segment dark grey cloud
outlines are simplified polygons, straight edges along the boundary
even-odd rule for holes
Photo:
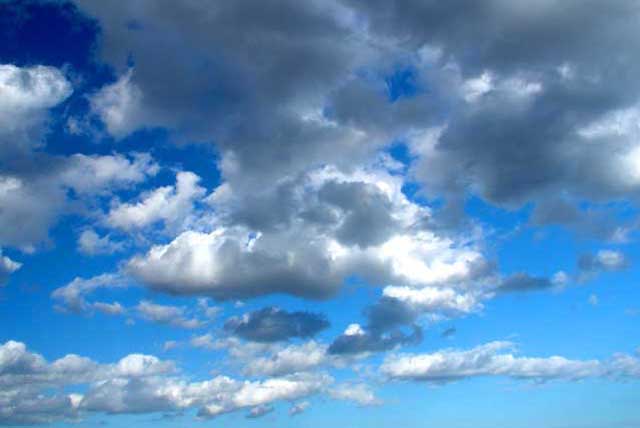
[[[460,202],[469,191],[508,208],[529,201],[542,203],[549,194],[569,193],[572,206],[584,198],[602,201],[636,195],[639,182],[625,165],[632,161],[635,137],[584,131],[624,109],[634,109],[640,95],[637,26],[638,9],[632,0],[616,0],[604,8],[600,2],[572,0],[564,3],[491,0],[480,4],[469,0],[449,2],[421,1],[366,2],[338,1],[301,3],[281,0],[211,5],[140,0],[113,8],[95,0],[77,0],[80,10],[96,18],[101,29],[100,58],[116,69],[133,104],[97,103],[97,115],[121,108],[134,123],[119,124],[117,138],[144,126],[162,126],[172,130],[179,139],[214,141],[220,151],[223,176],[248,196],[258,194],[264,182],[294,175],[310,167],[334,162],[347,170],[385,144],[398,139],[408,141],[416,158],[410,172],[431,196],[448,196],[441,224],[449,227],[460,223]],[[344,242],[366,246],[384,239],[385,232],[365,234],[362,229],[388,230],[390,218],[383,210],[350,210],[338,236]],[[277,201],[248,197],[245,209],[239,210],[237,220],[260,228],[286,223],[291,196],[286,188]],[[412,70],[417,93],[389,102],[388,75],[395,70],[388,63]],[[574,213],[540,208],[534,222],[576,222]],[[415,140],[433,126],[442,126],[442,133],[428,150]],[[471,80],[486,76],[485,88],[465,89]],[[326,209],[309,212],[310,217],[332,216]],[[589,221],[579,229],[595,227],[598,221]]]
[[[521,272],[510,275],[504,278],[496,289],[497,292],[502,293],[521,292],[536,291],[548,289],[554,286],[554,284],[552,280],[546,277],[532,276],[526,273]]]
[[[635,53],[638,48],[638,28],[636,24],[640,10],[633,0],[618,0],[605,5],[596,1],[536,2],[494,0],[478,2],[464,0],[449,2],[407,0],[386,2],[346,2],[367,24],[372,37],[384,37],[398,48],[413,52],[428,46],[435,52],[435,64],[426,71],[417,66],[417,78],[427,90],[416,98],[439,97],[441,88],[450,88],[441,111],[442,133],[428,149],[413,137],[413,146],[417,159],[410,172],[423,183],[428,195],[458,198],[470,191],[493,203],[510,208],[531,201],[543,201],[551,195],[569,194],[575,207],[580,200],[609,201],[624,197],[637,198],[639,184],[634,169],[636,140],[633,127],[622,124],[622,131],[607,132],[606,123],[616,122],[616,114],[637,115],[640,86],[634,76],[640,68],[640,61]],[[558,206],[559,211],[545,207],[546,213],[537,212],[535,221],[578,222],[580,231],[595,229],[597,236],[608,236],[613,232],[591,220],[577,220],[574,213]],[[338,115],[346,122],[359,118],[362,113],[354,107],[359,101],[353,100]],[[450,76],[458,73],[458,90],[436,75],[438,67],[448,68]],[[405,129],[428,128],[434,119],[423,116],[405,125]],[[466,87],[484,76],[486,85],[471,95]]]
[[[398,329],[389,332],[375,331],[361,331],[353,333],[346,333],[339,336],[333,341],[329,347],[327,353],[335,355],[344,355],[357,354],[371,352],[380,352],[390,350],[398,346],[403,345],[419,343],[423,338],[422,329],[418,326],[414,324],[412,333],[406,333]]]
[[[564,226],[585,237],[617,242],[626,241],[637,226],[636,222],[622,219],[618,214],[615,206],[601,206],[595,205],[588,208],[579,208],[579,201],[572,201],[565,198],[549,197],[540,200],[536,205],[529,222],[535,226],[557,225]],[[625,209],[621,206],[620,213]]]
[[[78,4],[83,11],[99,20],[103,34],[101,57],[124,74],[131,59],[136,66],[129,82],[141,93],[141,101],[133,117],[139,126],[163,126],[191,139],[215,141],[227,158],[253,173],[249,180],[295,170],[312,162],[346,161],[345,154],[357,155],[365,149],[364,144],[353,145],[348,131],[302,117],[299,109],[323,108],[323,99],[330,90],[349,77],[352,68],[364,57],[362,38],[354,35],[354,28],[345,21],[344,7],[336,2],[301,2],[276,0],[258,4],[248,1],[211,5],[195,3],[156,2],[143,0],[114,9],[94,0],[78,0]],[[140,24],[134,30],[129,24],[132,20]],[[330,143],[332,150],[325,150]]]
[[[293,338],[308,338],[329,327],[329,323],[325,316],[317,313],[298,311],[290,312],[274,307],[268,307],[248,313],[241,317],[235,317],[228,320],[224,326],[225,331],[250,341],[261,342],[273,342],[287,340]]]
[[[326,202],[340,209],[345,213],[340,226],[336,232],[336,237],[346,245],[356,245],[363,247],[380,244],[388,240],[395,232],[394,220],[391,215],[393,207],[387,196],[372,184],[359,182],[343,183],[331,181],[324,184],[318,195],[320,201]]]
[[[364,311],[367,321],[368,329],[374,332],[384,332],[394,328],[413,324],[419,314],[416,310],[406,303],[392,297],[382,296],[379,301],[367,307]]]

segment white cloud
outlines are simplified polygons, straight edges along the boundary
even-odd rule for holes
[[[329,395],[334,399],[354,402],[362,406],[382,405],[382,401],[376,397],[374,393],[368,385],[361,383],[351,384],[353,383],[346,383],[334,387],[329,390]]]
[[[41,162],[51,162],[50,168],[38,169],[24,175],[5,174],[0,173],[0,204],[3,208],[0,212],[0,244],[12,245],[25,249],[33,250],[36,244],[46,238],[48,230],[61,215],[81,211],[83,207],[90,204],[95,196],[109,195],[115,191],[138,184],[157,172],[158,166],[148,154],[89,156],[78,154],[65,158],[59,157],[46,159]],[[72,189],[74,195],[68,195]]]
[[[156,304],[149,301],[143,300],[136,307],[139,316],[146,320],[163,324],[173,325],[172,326],[190,329],[200,328],[203,322],[195,318],[188,318],[185,316],[186,308],[182,307]]]
[[[216,349],[216,344],[213,339],[213,335],[209,333],[203,335],[194,337],[188,342],[192,347],[206,349]]]
[[[512,353],[514,346],[511,342],[492,342],[465,351],[449,349],[427,354],[407,354],[393,355],[386,358],[380,369],[382,373],[392,379],[421,381],[439,383],[444,383],[466,378],[482,376],[504,376],[519,379],[529,379],[537,381],[560,380],[577,380],[585,378],[601,376],[605,374],[603,363],[597,360],[572,360],[557,356],[538,358],[517,356]]]
[[[604,268],[608,270],[615,270],[623,268],[626,265],[627,261],[625,257],[621,252],[612,250],[601,250],[596,253],[595,261]]]
[[[459,292],[451,288],[439,288],[435,287],[415,288],[403,286],[388,286],[383,289],[383,296],[389,297],[405,303],[411,307],[421,312],[426,312],[434,314],[453,315],[467,314],[481,310],[483,306],[480,302],[485,296],[477,292]]]
[[[2,250],[0,247],[0,286],[4,285],[8,279],[11,274],[16,271],[22,267],[22,263],[17,262],[2,254]]]
[[[118,302],[111,303],[99,302],[95,302],[90,306],[94,309],[100,312],[110,315],[123,315],[126,311],[124,307]]]
[[[244,381],[222,376],[199,382],[188,382],[187,377],[180,376],[173,362],[161,360],[152,355],[130,354],[112,364],[99,364],[89,359],[75,355],[68,355],[50,363],[41,356],[27,350],[23,343],[9,341],[0,346],[0,382],[3,386],[0,396],[0,424],[42,424],[55,421],[76,419],[88,412],[128,413],[165,412],[199,407],[199,417],[211,417],[224,413],[262,406],[269,406],[278,401],[294,401],[318,393],[324,392],[333,381],[331,377],[321,374],[301,374],[289,376],[268,378],[258,381]],[[82,387],[86,391],[82,394],[64,395],[59,392],[66,388]],[[47,406],[52,400],[59,400],[58,406]],[[38,406],[43,412],[33,412]]]
[[[273,376],[309,371],[328,363],[330,359],[327,355],[327,346],[316,342],[314,340],[298,345],[290,345],[276,350],[267,356],[257,356],[252,358],[245,363],[243,371],[246,375],[253,376]]]
[[[164,222],[168,227],[181,223],[188,223],[195,201],[204,196],[206,190],[197,184],[201,178],[190,172],[179,172],[176,176],[176,186],[164,186],[143,194],[140,201],[133,204],[127,203],[115,204],[107,215],[106,222],[109,226],[127,231],[144,228],[160,221]]]
[[[171,340],[172,341],[166,341],[163,345],[163,351],[167,352],[180,346],[180,342]]]
[[[288,412],[290,416],[294,416],[300,414],[304,412],[310,407],[310,403],[307,401],[302,401],[304,402],[296,403],[292,404]]]
[[[122,250],[124,247],[124,242],[120,242],[112,240],[109,235],[100,236],[92,229],[87,229],[82,231],[78,238],[78,248],[80,252],[90,255],[105,254],[110,254]]]
[[[9,64],[0,64],[0,133],[10,133],[33,126],[42,119],[41,114],[48,109],[64,101],[72,92],[72,86],[58,69],[46,66],[20,67]]]
[[[357,169],[348,174],[331,167],[315,169],[302,177],[273,184],[259,194],[246,194],[227,183],[217,188],[208,199],[216,213],[216,228],[208,232],[191,230],[181,233],[169,244],[153,246],[147,253],[133,257],[128,264],[128,272],[152,288],[176,294],[208,295],[218,299],[236,299],[281,292],[308,298],[324,298],[335,294],[346,276],[358,275],[375,285],[400,284],[418,288],[429,286],[466,287],[480,276],[485,262],[473,236],[463,243],[439,236],[425,227],[430,210],[408,200],[402,191],[402,179],[378,169]]]
[[[587,253],[580,256],[578,260],[578,266],[579,270],[578,277],[579,281],[585,281],[590,279],[602,272],[611,272],[623,270],[630,266],[630,261],[622,252],[615,250],[608,250],[600,250],[594,254]]]
[[[77,277],[65,286],[55,289],[50,296],[61,304],[60,308],[64,310],[69,310],[75,312],[83,312],[90,311],[94,306],[85,299],[88,295],[101,288],[119,288],[126,287],[128,284],[124,278],[117,274],[104,274],[86,279]],[[102,306],[95,309],[106,309]]]
[[[143,127],[146,123],[145,115],[143,107],[143,94],[139,87],[131,80],[134,70],[130,68],[126,73],[121,76],[117,81],[104,87],[90,98],[91,107],[94,113],[100,116],[108,131],[111,135],[119,139],[125,137],[137,129]]]
[[[159,170],[159,166],[148,153],[133,153],[129,158],[120,154],[98,156],[94,155],[90,156],[81,154],[72,155],[66,161],[66,167],[61,173],[59,179],[62,185],[66,186],[81,194],[88,194],[105,192],[111,192],[116,189],[130,186],[141,182],[150,176],[154,176]]]
[[[200,413],[200,416],[207,417],[212,417],[219,414],[243,408],[264,405],[276,401],[286,400],[289,401],[303,398],[322,391],[332,382],[331,378],[325,375],[306,374],[297,375],[279,378],[272,378],[261,381],[250,382],[245,381],[240,388],[231,393],[223,402],[212,405],[205,405]]]

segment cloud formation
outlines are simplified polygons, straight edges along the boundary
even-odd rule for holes
[[[161,360],[151,355],[131,354],[112,364],[99,364],[89,359],[75,355],[68,355],[49,363],[41,355],[30,352],[23,343],[10,341],[0,345],[0,383],[3,387],[0,396],[0,425],[37,425],[57,421],[76,421],[86,412],[97,412],[115,414],[177,411],[182,409],[199,408],[198,415],[206,418],[243,409],[271,409],[272,402],[297,400],[323,391],[333,382],[329,376],[320,374],[301,374],[283,377],[274,377],[259,381],[242,381],[223,376],[218,376],[206,381],[190,382],[178,375],[174,363]],[[75,385],[87,385],[87,391],[82,394],[64,394],[64,388]],[[257,410],[250,410],[250,414],[261,412]]]
[[[428,354],[400,354],[387,357],[380,368],[381,373],[391,379],[443,383],[481,376],[503,376],[512,378],[542,382],[555,380],[574,381],[586,378],[608,377],[631,378],[636,377],[639,362],[637,358],[626,355],[614,355],[609,361],[589,360],[571,360],[560,356],[544,357],[524,357],[513,354],[514,344],[510,342],[491,342],[468,350],[460,350],[448,349]]]
[[[290,312],[274,307],[268,307],[237,317],[231,318],[225,322],[224,329],[228,332],[244,339],[259,342],[273,342],[287,340],[293,338],[308,338],[329,327],[326,317],[321,314],[306,312]]]

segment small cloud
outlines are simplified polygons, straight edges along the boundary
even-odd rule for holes
[[[177,341],[166,341],[163,345],[163,351],[166,352],[175,349],[181,345],[181,343]]]
[[[315,313],[299,311],[295,312],[290,312],[274,307],[268,307],[237,317],[230,318],[223,327],[227,332],[250,341],[259,342],[273,342],[285,340],[292,338],[306,338],[311,337],[329,326],[329,323],[324,315]]]
[[[588,299],[588,303],[593,306],[597,306],[599,304],[599,300],[596,294],[591,294]]]
[[[212,349],[216,346],[213,340],[213,336],[210,334],[205,334],[203,335],[194,337],[188,342],[192,347],[204,349]]]
[[[261,406],[253,407],[246,416],[246,418],[253,419],[262,417],[269,413],[273,412],[274,411],[274,407],[269,405],[259,405]]]
[[[290,416],[295,416],[300,414],[307,410],[310,406],[310,404],[308,401],[304,401],[299,403],[295,403],[290,407],[288,412]]]
[[[630,261],[622,252],[614,250],[601,250],[594,254],[583,254],[578,258],[579,280],[582,282],[592,279],[598,274],[602,272],[609,272],[622,271],[630,266]]]
[[[457,330],[455,327],[450,327],[446,329],[441,333],[441,337],[446,338],[451,338],[456,334]]]

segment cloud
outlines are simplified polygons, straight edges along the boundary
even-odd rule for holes
[[[579,279],[583,281],[587,280],[602,272],[611,272],[624,270],[629,267],[630,263],[628,259],[622,252],[613,250],[600,250],[594,254],[583,254],[578,258]]]
[[[145,320],[163,324],[167,324],[172,326],[190,329],[193,329],[201,327],[203,323],[199,319],[193,318],[187,318],[185,315],[186,308],[182,307],[167,305],[161,305],[143,299],[135,308],[139,316]]]
[[[310,341],[299,345],[291,345],[281,348],[276,348],[270,355],[264,356],[252,356],[244,365],[243,371],[246,375],[253,376],[274,376],[285,375],[294,373],[311,371],[319,367],[332,363],[330,357],[327,353],[327,346],[314,341]]]
[[[329,327],[329,323],[324,315],[308,312],[288,312],[279,308],[273,307],[267,307],[244,315],[241,317],[235,317],[230,319],[225,322],[224,329],[228,332],[244,339],[259,342],[271,342],[287,340],[293,338],[308,338]]]
[[[79,251],[85,254],[91,255],[106,254],[111,254],[120,251],[124,248],[124,242],[111,240],[110,235],[100,236],[92,229],[87,229],[82,231],[78,238],[77,242]]]
[[[274,407],[272,406],[266,405],[262,405],[250,409],[249,413],[246,416],[246,418],[253,419],[262,417],[274,411]]]
[[[81,154],[74,154],[65,160],[65,167],[59,178],[62,184],[80,194],[87,194],[109,192],[119,188],[126,188],[138,183],[145,181],[148,177],[156,175],[159,170],[159,166],[148,153],[134,153],[127,156],[119,154],[99,156],[95,155],[90,156]]]
[[[17,262],[13,260],[6,256],[2,256],[2,250],[0,247],[0,286],[5,285],[10,275],[22,267],[22,263]]]
[[[332,398],[340,400],[351,401],[363,406],[368,406],[381,405],[382,401],[376,397],[374,393],[368,385],[360,383],[354,384],[346,383],[334,387],[329,390],[329,394]]]
[[[509,206],[527,201],[540,201],[560,191],[585,199],[613,199],[622,194],[633,197],[637,189],[633,161],[634,140],[621,135],[613,113],[630,108],[638,98],[639,85],[628,77],[621,80],[606,79],[611,70],[607,60],[609,51],[624,44],[624,51],[633,52],[636,44],[624,42],[637,39],[637,29],[630,23],[638,12],[632,1],[619,1],[615,8],[605,11],[595,2],[585,3],[574,1],[560,7],[552,2],[539,3],[532,10],[522,2],[495,0],[478,5],[472,2],[442,5],[436,2],[408,2],[401,8],[379,2],[363,4],[348,2],[354,13],[367,23],[369,33],[400,49],[437,52],[428,58],[436,67],[449,70],[451,90],[443,103],[447,111],[443,130],[435,145],[422,146],[416,141],[411,143],[418,162],[412,166],[412,172],[433,193],[458,194],[470,191],[493,203]],[[447,85],[433,76],[438,74],[429,67],[429,73],[417,73],[417,82],[430,88],[429,97]],[[601,121],[612,123],[616,134],[580,133],[581,129],[592,127]],[[597,32],[577,32],[571,30],[577,21],[602,30]],[[640,66],[636,60],[613,66],[619,72]],[[508,43],[498,34],[511,34],[515,44]],[[425,66],[417,59],[414,64],[419,71]],[[533,47],[525,53],[519,45]],[[615,145],[620,151],[603,150]],[[479,25],[463,25],[472,22],[483,22]],[[548,39],[560,42],[549,44]]]
[[[49,363],[40,355],[29,351],[23,343],[10,341],[0,345],[0,381],[3,391],[0,395],[0,425],[40,425],[57,421],[78,421],[88,413],[95,412],[114,414],[168,412],[197,408],[199,417],[207,418],[244,409],[269,408],[277,401],[296,401],[314,394],[326,392],[333,381],[328,375],[304,373],[288,376],[267,378],[259,381],[244,381],[220,375],[204,381],[189,381],[186,376],[181,376],[173,362],[161,360],[152,355],[130,354],[111,364],[100,364],[86,358],[71,354]],[[83,389],[84,393],[64,393],[68,388]]]
[[[152,356],[136,354],[131,354],[112,364],[98,364],[86,358],[71,354],[49,363],[41,355],[30,352],[22,342],[8,341],[0,346],[0,382],[3,386],[3,392],[0,396],[0,425],[40,425],[56,421],[72,421],[77,419],[86,396],[79,394],[66,394],[62,392],[66,385],[91,384],[97,385],[103,382],[118,379],[137,379],[172,374],[175,369],[173,363],[162,361]]]
[[[422,330],[419,326],[414,324],[412,334],[407,334],[399,330],[393,330],[389,332],[372,330],[373,331],[366,331],[357,324],[350,324],[342,335],[336,337],[329,347],[328,352],[334,355],[346,355],[385,351],[393,349],[401,345],[418,343],[423,339]]]
[[[606,363],[596,360],[572,360],[557,356],[540,358],[518,356],[513,353],[514,345],[509,342],[492,342],[467,350],[458,350],[448,349],[428,354],[401,354],[387,357],[380,368],[381,373],[391,379],[420,381],[438,383],[445,383],[468,378],[483,376],[502,376],[518,379],[526,379],[541,382],[555,380],[571,381],[607,375]],[[613,369],[617,373],[632,374],[631,370],[626,370]]]
[[[563,207],[542,208],[550,196],[563,195],[571,209],[586,200],[596,203],[636,196],[639,182],[637,175],[637,103],[640,85],[631,77],[640,64],[635,58],[638,31],[632,20],[638,13],[632,0],[622,0],[606,10],[596,2],[571,1],[562,7],[550,1],[537,4],[532,11],[521,1],[492,0],[479,5],[469,1],[448,5],[410,1],[398,7],[380,2],[359,3],[352,1],[304,4],[288,3],[289,20],[277,19],[269,2],[257,8],[245,1],[204,10],[201,4],[176,5],[172,19],[145,1],[134,7],[109,8],[94,0],[79,0],[79,8],[99,21],[104,39],[100,57],[120,72],[120,79],[103,91],[117,94],[109,105],[117,119],[114,133],[127,133],[144,126],[162,126],[181,136],[214,141],[221,154],[220,167],[224,180],[253,194],[266,183],[292,177],[318,165],[334,164],[346,171],[390,141],[407,141],[412,159],[408,174],[423,185],[423,194],[447,199],[446,210],[471,194],[508,209],[531,201],[537,212],[548,211],[536,221],[570,221],[587,230],[595,221],[579,222]],[[377,207],[368,214],[346,209],[344,228],[338,235],[342,243],[356,243],[366,247],[383,241],[393,223],[383,208]],[[389,101],[390,63],[410,69],[415,88],[429,88]],[[155,49],[148,49],[147,31],[130,31],[125,24],[143,15],[148,28],[162,28],[154,36]],[[627,60],[610,64],[610,52],[618,50]],[[575,32],[577,22],[603,31]],[[375,225],[376,232],[366,236],[361,231],[364,225]],[[189,59],[175,46],[189,46]],[[511,34],[515,43],[507,42],[499,34]],[[296,64],[296,76],[287,76],[292,64]],[[129,58],[135,58],[135,72],[130,71]],[[236,28],[247,29],[239,37]]]
[[[466,284],[484,275],[486,263],[474,239],[461,243],[438,235],[425,226],[430,210],[409,200],[402,191],[402,180],[373,165],[369,168],[359,168],[346,175],[332,166],[315,169],[297,178],[290,178],[266,187],[259,193],[234,188],[230,183],[223,183],[207,199],[216,212],[215,228],[207,227],[210,231],[189,230],[179,234],[171,243],[153,246],[146,254],[138,254],[128,262],[128,272],[150,288],[172,294],[191,295],[207,295],[222,300],[254,297],[267,294],[284,293],[311,299],[329,298],[339,290],[345,278],[355,276],[377,285],[396,283],[417,287]],[[344,237],[355,205],[346,202],[366,198],[368,208],[358,215],[374,215],[377,209],[393,220],[377,231],[382,238],[369,242]],[[361,218],[352,226],[368,223]]]
[[[163,345],[163,351],[166,352],[167,352],[180,346],[180,343],[177,341],[166,341]]]
[[[56,289],[51,293],[51,297],[60,304],[59,308],[63,310],[77,313],[86,312],[91,312],[93,308],[103,311],[107,308],[103,303],[98,303],[96,307],[91,303],[86,300],[86,297],[100,288],[120,288],[129,286],[127,282],[122,276],[116,274],[104,274],[86,279],[78,277],[74,278],[71,282],[62,287]]]
[[[206,190],[197,184],[201,178],[190,172],[177,172],[175,186],[165,186],[142,194],[140,201],[134,204],[128,203],[115,204],[107,214],[106,223],[111,227],[127,231],[144,228],[161,221],[169,227],[180,222],[186,223],[193,209],[194,202],[204,196]]]
[[[206,349],[212,349],[216,348],[216,344],[213,339],[213,335],[209,333],[194,337],[188,342],[192,347]]]
[[[119,139],[123,138],[137,129],[153,124],[145,119],[145,112],[143,106],[143,96],[142,92],[132,80],[133,69],[130,69],[115,82],[105,86],[89,98],[92,111],[100,117],[110,134]]]
[[[118,302],[111,303],[99,302],[94,302],[91,307],[96,310],[105,314],[117,316],[115,315],[123,315],[127,310]]]
[[[158,166],[148,154],[134,154],[128,156],[120,154],[99,156],[77,154],[67,157],[51,157],[39,154],[30,154],[14,173],[8,168],[0,174],[0,203],[4,208],[0,214],[0,243],[30,249],[47,237],[48,230],[61,215],[73,212],[81,212],[84,205],[89,205],[93,198],[97,196],[107,195],[117,190],[132,187],[158,172]],[[47,167],[38,167],[41,163]]]
[[[496,289],[499,293],[519,292],[536,291],[550,289],[554,284],[550,278],[532,276],[526,273],[520,272],[511,275],[503,279],[502,281]]]
[[[351,70],[366,56],[366,46],[359,37],[348,37],[354,33],[345,20],[347,10],[340,3],[308,4],[287,1],[286,7],[290,14],[285,21],[275,14],[272,5],[256,5],[245,2],[210,7],[194,4],[173,5],[174,11],[171,20],[148,2],[135,7],[106,8],[98,1],[82,0],[77,2],[81,10],[100,22],[103,37],[100,58],[121,72],[118,81],[109,85],[94,98],[95,111],[101,115],[109,130],[118,138],[143,127],[161,126],[190,140],[216,141],[224,159],[236,161],[239,171],[254,171],[249,180],[266,178],[297,171],[331,159],[345,163],[351,153],[357,155],[367,150],[365,140],[347,127],[336,126],[321,116],[316,119],[312,113],[322,108],[326,94],[350,77]],[[154,44],[165,54],[158,56],[156,50],[149,50],[144,31],[127,31],[125,23],[143,15],[150,28],[163,28],[155,36]],[[301,73],[285,78],[293,63]],[[189,46],[190,58],[185,58],[179,46]],[[322,150],[329,142],[335,148],[330,151]],[[130,69],[129,58],[134,58],[135,70]],[[286,159],[276,153],[288,153]],[[247,29],[241,35],[237,28]]]
[[[61,71],[53,67],[44,66],[20,67],[10,64],[0,64],[0,138],[7,136],[16,136],[25,131],[39,126],[46,118],[46,111],[63,101],[71,95],[72,89],[71,83],[67,80]],[[11,144],[20,144],[37,145],[39,140],[24,138],[19,140],[14,140]],[[0,150],[4,152],[8,147]]]
[[[294,416],[302,413],[307,410],[310,406],[310,403],[307,401],[302,401],[304,402],[296,403],[292,404],[288,412],[290,416]]]
[[[326,298],[334,294],[341,283],[329,265],[330,261],[318,244],[305,244],[294,238],[294,233],[288,233],[281,242],[276,243],[268,239],[256,238],[252,233],[239,230],[218,229],[208,233],[190,231],[184,232],[167,245],[158,245],[151,248],[147,254],[134,257],[129,262],[127,268],[132,275],[153,289],[174,294],[208,295],[220,300],[244,298],[281,292],[307,298]],[[285,247],[276,244],[293,245],[289,252],[297,256],[287,259]],[[246,245],[254,239],[259,242],[253,247]]]

